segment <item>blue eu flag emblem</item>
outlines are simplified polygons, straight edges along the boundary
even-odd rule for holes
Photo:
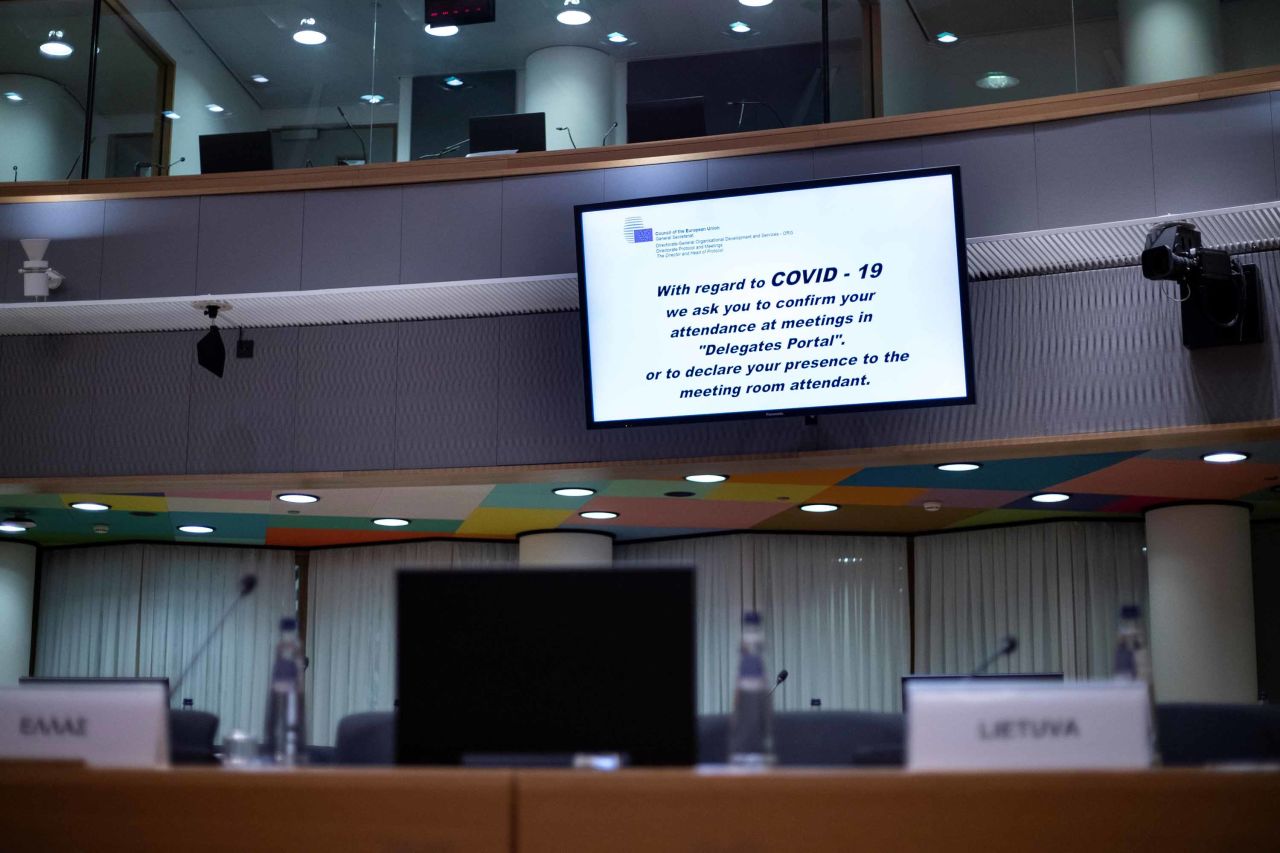
[[[645,228],[643,229],[636,229],[634,232],[634,242],[638,243],[645,242],[653,242],[653,228]]]
[[[623,236],[626,241],[630,243],[653,242],[653,228],[646,228],[640,216],[627,217],[624,221]]]

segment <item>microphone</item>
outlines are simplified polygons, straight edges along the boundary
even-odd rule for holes
[[[342,118],[351,132],[357,136],[361,144],[362,150],[362,156],[366,164],[369,162],[368,153],[364,138],[359,133],[354,127],[346,116],[341,106],[339,104],[336,108]]]
[[[253,574],[249,574],[242,577],[239,582],[239,591],[236,598],[225,611],[203,642],[190,659],[171,686],[168,697],[169,701],[175,696],[186,677],[197,662],[220,632],[224,624],[238,605],[252,593],[257,586],[258,578]]]
[[[419,160],[428,159],[433,159],[441,157],[456,150],[469,143],[470,139],[466,138],[450,145],[439,151],[434,153],[422,154],[415,158]]]
[[[771,696],[776,689],[787,679],[789,674],[787,670],[783,669],[778,674],[776,678],[776,682],[769,695]]]
[[[737,127],[741,128],[745,111],[745,105],[763,106],[770,112],[778,123],[780,128],[787,126],[778,113],[769,103],[757,100],[734,100],[726,102],[728,106],[740,105],[740,113]]]
[[[1012,635],[1007,635],[1001,640],[1001,644],[998,649],[979,664],[970,674],[970,676],[978,676],[984,674],[991,665],[1001,658],[1013,653],[1018,647],[1018,641],[1016,637]]]
[[[559,131],[567,132],[572,146],[575,150],[577,147],[575,142],[570,128],[566,126],[560,126],[555,128],[558,132]]]
[[[614,121],[606,132],[602,138],[601,147],[605,146],[607,143],[607,139],[618,126],[618,122]]]

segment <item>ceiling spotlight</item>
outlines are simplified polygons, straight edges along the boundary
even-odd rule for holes
[[[744,34],[752,32],[752,28],[744,22],[740,21],[736,21],[728,25],[728,28],[731,32],[739,34]]]
[[[554,488],[553,493],[559,496],[568,497],[584,497],[596,494],[594,489],[578,487]]]
[[[8,533],[21,533],[36,527],[35,522],[21,513],[18,513],[0,522],[0,531]]]
[[[613,43],[620,44],[628,42],[629,38],[623,33],[615,31],[610,33],[606,36],[607,40]]]
[[[943,505],[940,501],[932,500],[923,502],[922,507],[927,512],[936,512],[942,509]]]
[[[433,27],[429,24],[424,26],[424,31],[429,35],[437,37],[448,37],[456,35],[460,31],[458,26],[452,25]]]
[[[376,518],[371,520],[373,524],[385,527],[402,527],[411,524],[408,519],[387,517],[385,518]]]
[[[50,30],[46,42],[40,45],[39,50],[43,55],[53,58],[64,58],[72,54],[74,49],[64,38],[64,32],[60,30]]]
[[[697,483],[717,483],[722,482],[728,479],[728,475],[712,474],[696,474],[692,475],[687,475],[684,480]]]
[[[1042,493],[1031,496],[1031,501],[1039,503],[1058,503],[1070,500],[1070,495],[1062,493]]]
[[[209,534],[214,532],[215,528],[211,526],[198,524],[178,525],[177,530],[183,533],[198,535]]]
[[[216,321],[219,309],[228,306],[217,303],[197,303],[196,307],[200,308],[209,319],[211,324],[209,330],[200,340],[197,344],[197,361],[200,366],[220,378],[223,376],[226,357],[226,351]]]
[[[463,80],[453,75],[444,78],[443,82],[446,86],[457,87],[464,85]]]
[[[1235,451],[1221,451],[1206,454],[1201,456],[1202,461],[1221,464],[1240,462],[1249,458],[1249,454]]]
[[[307,504],[319,502],[320,498],[314,495],[302,493],[283,493],[276,496],[276,499],[284,502],[296,504]]]
[[[763,7],[771,4],[774,0],[737,0],[741,5],[749,7]]]
[[[563,24],[573,26],[583,25],[587,23],[591,20],[591,15],[582,8],[581,0],[564,0],[564,9],[556,15],[558,21]]]
[[[167,119],[176,120],[181,118],[180,114],[172,110],[166,110],[161,114]]]
[[[979,88],[995,90],[1010,88],[1018,85],[1020,81],[1017,77],[1001,72],[992,71],[986,73],[975,82]]]
[[[24,533],[27,528],[14,524],[8,520],[0,522],[0,533],[10,533],[8,534]]]
[[[102,535],[109,533],[110,529],[109,525],[103,524],[94,524],[91,529],[95,534]]]
[[[217,114],[225,112],[225,108],[218,104],[214,103],[206,104],[206,108],[209,112]]]
[[[107,511],[112,507],[103,503],[87,501],[82,501],[70,504],[71,508],[84,511],[95,512]]]
[[[803,504],[798,508],[802,511],[813,513],[827,513],[836,511],[839,507],[837,505],[824,503]]]
[[[579,513],[579,516],[586,519],[599,520],[604,520],[617,518],[619,514],[615,512],[607,511],[586,511]]]
[[[981,465],[977,463],[965,462],[958,462],[956,463],[949,463],[939,464],[935,466],[937,470],[947,472],[967,472],[980,469]]]
[[[372,105],[381,104],[385,99],[384,95],[377,94],[366,94],[360,96],[360,99]]]
[[[251,81],[258,84],[265,84],[269,82],[269,78],[264,75],[260,74],[253,74],[249,77]]]
[[[20,102],[24,100],[22,95],[17,92],[10,91],[4,93],[4,97],[8,100],[14,102]]]
[[[939,43],[946,44],[951,44],[959,41],[958,36],[951,32],[947,31],[944,31],[937,34],[935,38]]]
[[[314,28],[316,23],[316,19],[308,17],[300,20],[300,29],[293,34],[293,39],[297,42],[304,45],[311,46],[319,45],[323,43],[327,40],[327,36],[323,33]]]

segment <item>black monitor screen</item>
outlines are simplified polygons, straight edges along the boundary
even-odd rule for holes
[[[514,150],[519,152],[546,151],[546,123],[545,112],[472,117],[469,121],[469,151],[474,154],[496,151]]]
[[[696,757],[695,708],[694,577],[691,569],[528,569],[524,570],[400,571],[398,578],[398,689],[397,762],[404,764],[558,763],[576,753],[618,753],[631,765],[690,765]]]
[[[269,131],[203,135],[199,136],[200,168],[202,174],[270,170],[274,168],[271,135]]]
[[[701,96],[628,103],[627,108],[627,140],[630,143],[706,136],[706,127],[704,101]]]

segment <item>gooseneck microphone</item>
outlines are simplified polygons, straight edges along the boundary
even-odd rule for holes
[[[787,670],[783,669],[778,674],[776,678],[776,683],[770,691],[770,695],[787,679],[789,674]]]
[[[984,674],[990,666],[1003,657],[1013,653],[1018,647],[1018,639],[1012,635],[1007,635],[1001,641],[1000,647],[979,664],[970,674],[972,676],[978,676]]]
[[[571,128],[567,126],[559,126],[555,128],[557,131],[566,132],[573,148],[576,149],[577,147],[572,134]]]
[[[236,598],[224,612],[222,616],[190,659],[171,686],[168,698],[171,701],[178,691],[188,674],[220,632],[224,624],[240,603],[244,600],[255,590],[258,580],[257,575],[249,574],[242,577],[239,582],[239,592]]]
[[[351,132],[357,136],[361,144],[362,152],[362,156],[366,165],[369,161],[368,152],[364,139],[351,123],[340,105],[335,107]]]
[[[609,128],[605,133],[602,138],[601,147],[606,146],[608,138],[618,126],[618,122],[614,121]]]

